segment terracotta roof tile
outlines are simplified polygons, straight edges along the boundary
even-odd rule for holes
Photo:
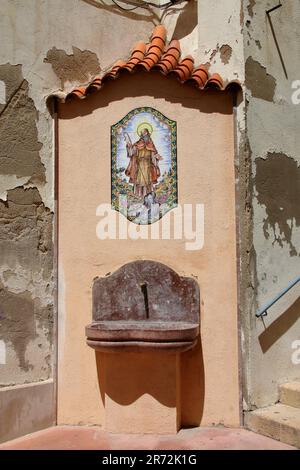
[[[200,65],[193,70],[189,79],[188,80],[195,82],[198,86],[200,88],[204,88],[207,83],[208,79],[209,79],[209,75],[208,71],[207,66],[203,65]]]
[[[215,73],[209,78],[206,84],[206,86],[212,86],[216,85],[218,88],[222,89],[224,86],[223,80],[219,74]]]
[[[177,67],[181,52],[180,49],[180,45],[179,41],[175,40],[174,39],[166,49],[160,61],[156,66],[155,68],[157,68],[163,72],[165,74],[167,74],[172,71]]]
[[[180,81],[184,82],[187,81],[192,74],[194,69],[194,61],[193,57],[189,56],[186,56],[182,61],[178,63],[177,67],[173,70],[173,73],[176,74]]]
[[[103,83],[110,79],[116,79],[123,70],[133,73],[140,68],[147,71],[154,70],[158,70],[165,75],[174,74],[181,83],[192,83],[201,90],[211,88],[222,90],[226,89],[234,85],[240,86],[238,81],[234,81],[230,82],[225,85],[219,74],[209,75],[208,69],[207,65],[194,66],[194,57],[188,56],[180,61],[181,52],[179,40],[173,40],[166,46],[166,28],[162,25],[158,25],[154,29],[149,43],[139,42],[134,46],[130,57],[127,61],[119,60],[105,73],[101,77],[97,76],[86,86],[81,86],[76,88],[69,93],[65,94],[61,92],[51,94],[63,101],[75,97],[82,99],[101,88]]]

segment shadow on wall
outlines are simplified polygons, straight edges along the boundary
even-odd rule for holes
[[[283,336],[296,322],[300,317],[300,296],[286,311],[269,326],[266,329],[259,337],[259,342],[263,353],[267,352],[275,342]]]
[[[63,104],[59,103],[59,115],[60,119],[71,119],[81,116],[92,114],[95,109],[105,108],[115,101],[120,101],[127,97],[136,98],[134,97],[146,96],[163,99],[168,102],[173,103],[181,103],[185,107],[199,110],[199,113],[205,113],[210,114],[215,113],[228,114],[232,114],[232,107],[233,91],[221,91],[210,89],[202,91],[189,84],[181,84],[174,76],[162,76],[161,72],[153,71],[147,72],[139,71],[131,75],[128,71],[121,71],[119,77],[115,80],[107,80],[101,89],[97,92],[93,93],[82,100],[75,98]]]
[[[181,276],[164,264],[148,260],[138,260],[126,264],[109,276],[95,279],[93,285],[93,325],[100,327],[93,329],[90,324],[86,329],[88,344],[92,347],[98,344],[96,359],[99,386],[104,407],[109,410],[111,402],[125,407],[136,402],[143,396],[147,401],[142,408],[135,408],[135,417],[140,412],[142,421],[151,420],[155,413],[161,419],[161,408],[158,403],[176,414],[177,425],[199,425],[202,416],[203,406],[204,377],[202,352],[199,336],[200,293],[198,284],[194,279]],[[139,349],[125,351],[127,342],[141,342]],[[141,290],[141,285],[147,285],[147,305]],[[164,345],[173,345],[173,350],[162,349]],[[112,351],[108,352],[107,347],[111,348],[113,343]],[[195,346],[183,353],[182,350]],[[145,344],[152,349],[145,350]]]
[[[166,354],[165,352],[119,353],[106,354],[98,352],[95,353],[97,368],[99,388],[103,404],[105,408],[105,395],[109,396],[111,400],[123,406],[128,406],[136,401],[145,394],[150,395],[161,404],[170,408],[178,407],[179,414],[181,414],[181,427],[199,426],[203,415],[204,393],[205,387],[203,359],[201,341],[199,340],[195,348],[180,355],[179,371],[175,366],[176,360],[175,354]],[[175,389],[176,385],[176,375],[177,377],[177,394]]]
[[[143,21],[147,21],[155,24],[160,22],[159,16],[150,8],[140,8],[138,9],[131,4],[122,8],[115,4],[106,4],[104,0],[82,0],[87,4],[93,7],[107,11],[114,14],[135,20]]]
[[[143,5],[143,2],[139,5],[135,2],[125,1],[119,5],[115,3],[111,4],[104,1],[106,0],[82,0],[87,4],[95,8],[104,10],[114,14],[135,20],[151,22],[153,24],[159,24],[170,15],[178,14],[178,18],[176,26],[176,32],[179,31],[175,39],[179,39],[190,33],[197,25],[197,0],[177,0],[174,8],[171,7],[171,3],[167,0],[163,3],[167,4],[170,3],[168,8],[159,8],[159,5],[155,6],[154,2]],[[182,5],[180,9],[178,7]]]
[[[193,349],[182,354],[181,359],[181,426],[186,427],[199,426],[202,420],[205,394],[205,380],[203,354],[202,348],[201,337],[200,337],[196,347]]]
[[[173,38],[178,40],[182,39],[192,33],[192,31],[196,28],[198,24],[197,5],[197,1],[193,1],[189,0],[181,10],[177,20],[175,29],[173,34]],[[169,14],[167,12],[166,16]]]

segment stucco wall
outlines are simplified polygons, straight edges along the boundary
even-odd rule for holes
[[[0,171],[1,252],[0,285],[1,302],[0,373],[0,394],[16,384],[30,383],[22,394],[30,393],[30,384],[37,384],[53,376],[54,346],[53,322],[55,278],[53,268],[53,217],[55,206],[54,188],[53,123],[44,100],[51,92],[87,82],[92,75],[106,69],[118,58],[127,57],[129,49],[137,40],[148,40],[154,25],[162,21],[168,27],[168,38],[180,39],[184,55],[192,53],[201,63],[211,63],[209,72],[219,72],[224,79],[239,79],[247,93],[245,102],[239,97],[236,110],[236,173],[238,184],[237,210],[238,216],[240,263],[239,305],[241,313],[244,387],[245,409],[276,401],[277,382],[300,377],[299,365],[291,363],[292,343],[299,338],[299,309],[297,305],[288,310],[300,291],[296,289],[276,307],[265,321],[267,329],[263,337],[264,324],[254,318],[255,311],[299,273],[299,219],[297,206],[299,159],[298,128],[300,105],[292,104],[293,82],[299,79],[299,1],[287,0],[282,7],[271,14],[274,29],[288,76],[284,72],[266,13],[277,2],[256,0],[192,1],[172,8],[172,13],[155,10],[137,10],[127,13],[97,0],[2,0],[0,4],[0,120],[1,148]],[[21,414],[23,404],[19,399],[17,408]],[[55,408],[53,403],[51,423],[55,418]],[[3,405],[1,417],[6,416]]]
[[[54,91],[61,89],[68,89],[88,81],[91,76],[108,67],[117,59],[127,55],[133,44],[140,40],[148,40],[155,22],[160,19],[151,12],[139,11],[126,14],[114,6],[102,5],[96,1],[72,0],[1,0],[0,5],[0,34],[1,38],[0,63],[0,239],[1,266],[0,271],[0,393],[4,393],[0,421],[10,423],[15,431],[8,436],[13,437],[35,429],[34,407],[27,408],[28,397],[32,396],[44,400],[45,388],[38,385],[49,379],[53,390],[51,394],[46,393],[52,412],[40,406],[40,422],[50,426],[56,419],[54,386],[50,379],[55,377],[55,351],[56,333],[53,329],[55,321],[55,288],[56,284],[53,229],[55,205],[54,186],[54,169],[53,120],[46,106],[46,97]],[[27,384],[15,402],[15,409],[12,415],[6,398],[14,385],[20,385]],[[26,416],[32,428],[20,425],[20,416]],[[0,439],[8,437],[6,432]]]
[[[68,90],[79,84],[86,83],[90,77],[106,69],[119,58],[127,57],[130,49],[136,41],[148,41],[154,25],[162,22],[167,25],[169,41],[173,36],[180,39],[184,55],[198,50],[197,2],[193,1],[174,7],[171,12],[151,8],[137,10],[127,13],[118,9],[115,5],[93,0],[2,0],[0,6],[0,25],[1,37],[0,66],[1,160],[0,183],[1,213],[1,253],[3,261],[1,268],[1,300],[4,306],[1,311],[0,366],[0,393],[8,391],[15,385],[29,384],[22,392],[23,399],[16,402],[15,437],[23,432],[17,420],[26,404],[25,394],[30,394],[31,383],[37,395],[38,384],[53,377],[55,382],[55,307],[55,260],[53,256],[55,243],[53,227],[55,206],[53,121],[46,106],[46,97],[53,92],[61,89]],[[52,396],[52,416],[48,424],[55,422],[55,392]],[[1,408],[1,418],[6,419],[6,406]]]
[[[165,263],[181,275],[191,276],[198,280],[201,293],[201,335],[202,351],[198,348],[182,357],[182,425],[212,424],[239,425],[238,331],[237,326],[237,291],[235,223],[234,128],[231,93],[202,92],[157,74],[143,73],[119,78],[116,82],[109,82],[98,94],[80,102],[76,101],[59,106],[59,294],[61,327],[59,331],[58,419],[60,423],[103,423],[103,406],[98,388],[97,373],[94,351],[86,346],[84,328],[91,320],[91,290],[93,278],[102,276],[135,259],[151,259]],[[185,249],[185,240],[141,240],[117,240],[111,239],[99,240],[96,235],[96,226],[100,219],[96,215],[97,205],[110,202],[111,181],[110,172],[110,126],[120,120],[128,111],[140,106],[153,107],[177,122],[178,146],[179,204],[205,204],[205,241],[203,250],[189,251]],[[140,378],[147,394],[147,367]],[[130,223],[130,228],[139,230],[135,224]]]
[[[198,0],[198,7],[198,52],[203,61],[211,61],[210,71],[221,71],[222,76],[232,79],[239,78],[246,98],[237,100],[236,117],[236,141],[237,155],[236,166],[238,181],[237,211],[238,215],[240,264],[239,305],[240,310],[244,408],[249,409],[273,403],[277,400],[278,383],[300,378],[300,366],[291,360],[299,339],[299,287],[295,287],[275,306],[269,311],[269,316],[262,321],[255,318],[255,312],[284,288],[299,274],[299,245],[300,241],[298,208],[299,202],[299,121],[300,105],[292,102],[292,97],[296,92],[296,82],[299,78],[299,2],[288,0],[282,3],[282,7],[270,13],[273,31],[266,12],[279,3],[274,1],[245,0],[241,1],[231,0],[225,2]]]
[[[278,383],[300,378],[300,365],[292,362],[293,343],[300,340],[299,332],[300,322],[299,286],[292,289],[276,306],[272,307],[264,321],[255,318],[255,312],[282,290],[300,273],[300,242],[299,219],[300,182],[299,175],[300,153],[299,121],[300,117],[300,105],[292,103],[292,96],[295,91],[292,87],[293,82],[299,79],[299,66],[300,48],[299,44],[300,6],[299,2],[290,1],[282,2],[282,7],[270,13],[274,35],[266,11],[275,6],[276,2],[245,1],[244,5],[245,33],[246,118],[247,146],[251,175],[249,182],[249,198],[252,202],[249,247],[249,287],[244,311],[249,313],[248,323],[244,324],[246,385],[244,397],[249,408],[264,406],[275,402],[278,397]]]

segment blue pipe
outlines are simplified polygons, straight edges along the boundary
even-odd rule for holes
[[[274,304],[282,297],[293,287],[300,281],[300,276],[299,276],[288,284],[288,286],[277,295],[272,301],[265,305],[256,313],[256,317],[261,317],[267,315],[267,310]]]

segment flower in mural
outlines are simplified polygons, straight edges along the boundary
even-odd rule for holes
[[[176,150],[176,122],[169,119],[157,110],[147,107],[133,109],[122,119],[111,127],[112,159],[112,207],[120,212],[131,221],[137,224],[150,224],[156,221],[173,208],[177,206],[177,173]]]

